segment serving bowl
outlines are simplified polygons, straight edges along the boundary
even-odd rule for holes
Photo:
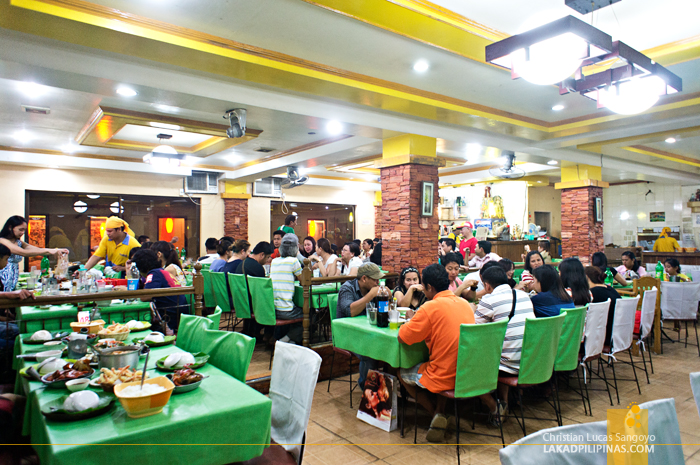
[[[74,379],[66,382],[65,385],[68,390],[72,392],[75,392],[83,390],[89,385],[90,380],[87,378],[80,378],[78,379]]]
[[[163,375],[158,377],[144,380],[144,384],[155,384],[164,387],[165,391],[155,394],[137,397],[124,397],[119,394],[128,386],[140,386],[141,381],[137,381],[118,384],[114,386],[114,395],[116,396],[129,417],[134,418],[139,418],[160,413],[168,402],[175,387],[173,383]]]
[[[36,353],[35,357],[36,357],[37,362],[41,363],[50,358],[54,357],[56,358],[60,358],[63,352],[62,348],[61,350],[49,350]]]
[[[102,320],[95,320],[89,323],[85,323],[71,322],[70,326],[73,331],[80,334],[81,329],[86,328],[88,329],[88,334],[95,334],[102,330],[104,327],[105,322]]]

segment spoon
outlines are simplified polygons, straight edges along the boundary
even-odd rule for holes
[[[150,349],[146,349],[145,354],[144,369],[143,367],[142,373],[142,377],[140,386],[140,390],[142,390],[146,374],[148,360],[150,353]]]

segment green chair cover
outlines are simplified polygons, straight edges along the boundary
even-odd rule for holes
[[[245,276],[241,274],[236,274],[230,273],[227,275],[233,303],[236,313],[236,318],[245,319],[251,318],[251,314],[250,303],[247,290]]]
[[[250,363],[255,346],[255,339],[238,332],[224,331],[204,329],[203,326],[199,329],[203,332],[202,341],[201,352],[208,354],[210,358],[208,362],[242,382],[245,383],[247,371]]]
[[[459,349],[456,372],[455,387],[455,397],[465,398],[478,396],[495,390],[497,386],[500,360],[508,320],[504,319],[497,322],[482,324],[461,324],[460,329]]]
[[[209,308],[216,307],[216,303],[211,281],[210,272],[208,269],[202,269],[201,273],[203,277],[204,287],[204,293],[203,298],[204,302],[204,306]]]
[[[227,313],[232,311],[225,274],[222,272],[209,272],[210,277],[215,306],[221,307],[222,311]]]
[[[522,269],[516,269],[514,270],[513,279],[518,280],[519,280],[524,270],[524,269],[520,268]]]
[[[202,264],[202,270],[209,270],[211,265],[212,264],[208,263],[206,264]]]
[[[210,320],[212,320],[214,324],[213,327],[214,328],[218,329],[220,326],[220,321],[222,312],[221,308],[217,306],[215,309],[214,313],[207,316]]]
[[[564,320],[566,316],[566,311],[557,316],[542,318],[527,318],[525,325],[518,382],[519,385],[540,384],[549,380],[552,376],[554,363]]]
[[[331,320],[334,320],[336,317],[338,298],[338,294],[332,294],[328,296],[328,300],[329,312]]]
[[[247,282],[252,300],[254,317],[259,324],[264,325],[275,325],[277,320],[275,309],[274,295],[271,278],[262,278],[249,276]]]
[[[176,346],[186,351],[193,353],[199,352],[204,343],[204,330],[216,328],[214,321],[210,319],[193,315],[181,315],[176,342]]]
[[[567,309],[558,346],[557,354],[554,366],[554,371],[571,371],[577,369],[579,353],[582,338],[587,307],[586,306],[572,309]]]

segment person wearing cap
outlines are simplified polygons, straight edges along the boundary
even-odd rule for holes
[[[473,226],[470,222],[465,222],[460,225],[462,233],[463,238],[459,245],[459,252],[463,257],[465,262],[469,263],[468,262],[475,257],[478,240],[473,236]]]
[[[100,260],[105,259],[105,266],[111,266],[113,270],[121,272],[125,270],[125,265],[129,257],[130,250],[140,246],[139,242],[135,239],[133,231],[129,227],[128,223],[122,219],[115,216],[107,218],[105,225],[105,235],[102,239],[98,248],[95,252],[88,260],[85,266],[86,270],[93,268]]]
[[[361,265],[357,271],[356,279],[344,282],[338,293],[338,300],[336,314],[336,318],[341,318],[354,317],[366,314],[365,310],[367,303],[371,302],[377,295],[379,287],[379,280],[383,278],[384,274],[376,264],[370,262]],[[360,360],[358,384],[364,391],[364,382],[367,376],[368,370],[377,368],[377,361],[371,358],[357,355]]]
[[[279,249],[280,257],[273,259],[271,263],[270,276],[272,280],[276,318],[280,320],[290,320],[303,318],[303,309],[294,305],[293,301],[294,289],[294,281],[298,279],[302,271],[302,266],[297,257],[299,250],[298,237],[294,234],[286,234],[282,239]],[[292,342],[298,344],[302,343],[303,330],[301,322],[296,324],[279,326],[275,330],[275,339],[284,342]]]
[[[475,324],[474,312],[469,303],[449,290],[449,276],[444,267],[438,264],[432,264],[424,269],[422,275],[425,296],[428,300],[417,313],[409,310],[405,313],[410,320],[399,329],[398,338],[400,343],[410,345],[425,342],[429,350],[429,361],[418,364],[411,368],[399,370],[399,380],[413,398],[425,408],[433,418],[427,436],[428,442],[442,442],[450,419],[445,413],[446,397],[434,395],[455,388],[457,361],[461,324]]]

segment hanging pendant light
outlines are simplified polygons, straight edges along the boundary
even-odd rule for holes
[[[162,143],[163,139],[168,140],[172,138],[172,135],[160,133],[156,136],[161,144],[154,148],[153,151],[147,154],[143,157],[143,161],[154,166],[164,166],[179,167],[181,162],[186,157],[182,154],[178,154],[177,150],[173,147]]]

